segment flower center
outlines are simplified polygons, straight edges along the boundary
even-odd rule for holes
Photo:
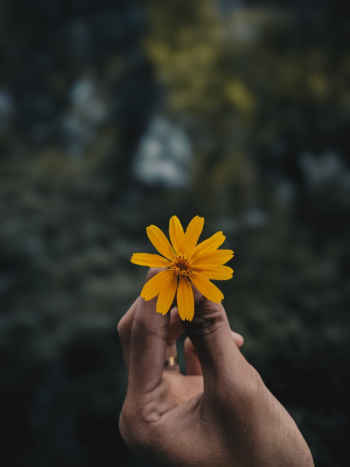
[[[180,253],[176,257],[175,261],[173,263],[172,268],[178,276],[179,275],[189,275],[191,268],[192,260],[188,258],[184,255]]]

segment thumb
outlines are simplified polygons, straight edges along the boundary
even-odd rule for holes
[[[192,321],[185,321],[184,326],[186,333],[191,340],[198,354],[203,373],[205,390],[213,390],[217,394],[219,386],[225,388],[228,384],[231,386],[242,365],[244,365],[245,360],[240,352],[236,343],[232,336],[230,326],[224,308],[221,303],[213,303],[194,290],[195,302],[195,313]]]

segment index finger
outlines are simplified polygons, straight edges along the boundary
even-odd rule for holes
[[[129,389],[138,394],[150,392],[160,384],[164,368],[165,355],[168,333],[170,317],[169,313],[163,315],[156,312],[156,297],[146,302],[142,297],[138,302],[132,326],[130,355],[129,366]],[[151,268],[147,275],[146,282],[152,279],[156,274],[164,272],[161,269]]]

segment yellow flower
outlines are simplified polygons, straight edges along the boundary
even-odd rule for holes
[[[138,253],[133,254],[131,262],[142,266],[166,268],[147,282],[141,291],[141,295],[147,302],[158,295],[156,311],[165,315],[170,309],[177,290],[177,307],[181,319],[191,321],[194,315],[194,297],[191,282],[199,292],[208,299],[216,303],[221,302],[224,297],[222,293],[209,279],[218,280],[227,280],[232,278],[233,272],[231,268],[224,266],[233,256],[233,250],[218,250],[226,238],[222,232],[218,232],[208,239],[198,244],[197,243],[203,229],[204,219],[198,216],[194,217],[188,226],[185,233],[177,216],[173,216],[170,220],[169,227],[170,243],[164,234],[158,227],[152,225],[146,228],[148,238],[156,249],[162,256],[156,254]]]

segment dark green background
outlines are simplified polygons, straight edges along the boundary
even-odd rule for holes
[[[184,1],[1,0],[0,7],[0,315],[1,419],[6,422],[2,465],[46,467],[141,466],[147,463],[130,455],[118,433],[118,418],[127,386],[116,328],[118,321],[139,294],[147,269],[129,264],[132,252],[153,252],[144,230],[151,222],[166,230],[170,217],[176,213],[185,225],[196,214],[206,217],[203,239],[222,229],[227,236],[225,247],[235,249],[234,280],[218,284],[225,294],[224,304],[233,329],[245,335],[244,355],[258,369],[268,387],[291,413],[307,440],[318,467],[347,467],[349,423],[345,409],[349,392],[349,318],[350,268],[349,219],[350,197],[349,137],[350,97],[349,20],[346,1]],[[152,153],[167,160],[166,166],[151,162]],[[138,164],[141,160],[151,164],[149,173]]]

